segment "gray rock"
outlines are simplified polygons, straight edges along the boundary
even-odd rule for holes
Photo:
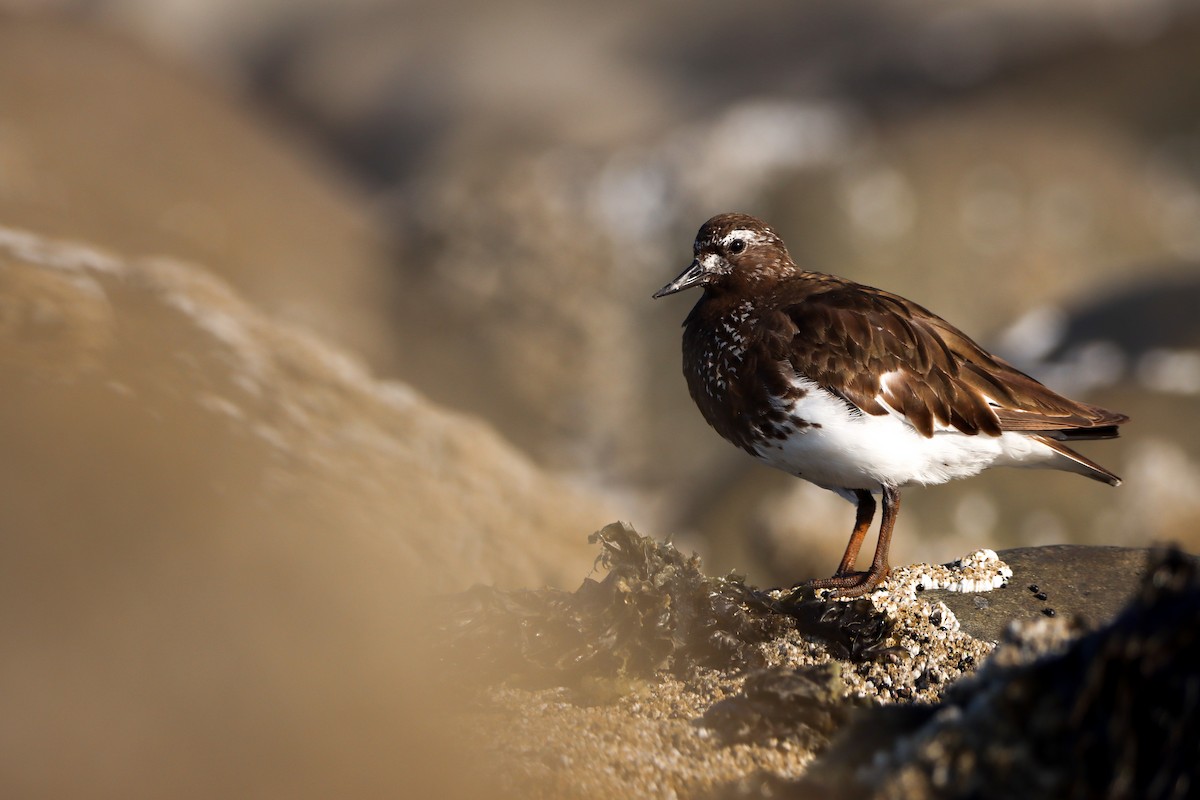
[[[965,631],[978,638],[994,642],[1000,641],[1011,621],[1052,616],[1079,618],[1083,625],[1090,628],[1107,623],[1123,608],[1137,588],[1150,553],[1148,549],[1077,545],[1053,545],[1005,550],[998,553],[1014,572],[1007,587],[984,595],[943,591],[930,592],[930,597],[940,599],[955,613]]]
[[[1195,558],[1173,550],[1154,553],[1131,601],[1111,622],[1041,657],[1021,655],[1022,645],[1001,647],[977,675],[950,689],[943,703],[927,708],[922,716],[885,707],[874,709],[842,733],[827,755],[811,767],[804,781],[758,795],[780,797],[822,796],[908,800],[915,798],[1190,798],[1200,783],[1200,732],[1197,717],[1200,695],[1195,665],[1200,653],[1200,569]],[[1048,620],[1038,627],[1057,627]]]

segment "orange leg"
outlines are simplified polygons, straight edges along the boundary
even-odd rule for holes
[[[858,502],[855,526],[835,576],[845,576],[853,573],[861,545],[872,522],[876,508],[876,504],[870,491],[864,490],[855,490]]]
[[[838,597],[856,597],[869,593],[885,579],[890,569],[888,557],[895,521],[899,511],[900,497],[898,489],[883,487],[883,509],[877,545],[870,569],[864,573],[852,571],[862,541],[874,510],[874,500],[867,506],[861,494],[856,493],[859,499],[859,509],[854,530],[838,571],[834,576],[809,582],[808,586],[815,589],[835,589]],[[869,507],[870,514],[864,512]],[[862,522],[866,515],[866,525]]]

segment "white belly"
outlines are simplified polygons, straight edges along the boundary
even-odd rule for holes
[[[878,489],[884,484],[896,487],[937,484],[974,475],[992,466],[1049,466],[1056,454],[1049,447],[1023,434],[1007,432],[999,436],[965,435],[955,429],[937,429],[932,437],[923,436],[897,412],[883,415],[849,414],[846,403],[803,378],[796,382],[807,393],[788,410],[811,424],[791,432],[785,439],[769,440],[757,447],[761,458],[770,465],[829,489]]]

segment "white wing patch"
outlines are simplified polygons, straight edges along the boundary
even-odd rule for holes
[[[889,401],[889,397],[894,398],[897,393],[893,388],[893,384],[897,384],[903,381],[904,373],[899,370],[893,370],[880,375],[881,392],[873,398],[877,403],[886,409],[889,415],[896,417],[909,424],[907,416]],[[936,416],[932,419],[934,434],[951,432],[960,433],[957,428],[936,418]]]
[[[1034,438],[1009,431],[1000,436],[966,435],[952,428],[938,428],[932,437],[924,437],[900,414],[889,408],[887,415],[852,414],[843,401],[810,380],[800,377],[793,384],[805,393],[786,409],[808,425],[793,426],[788,438],[758,446],[759,455],[769,464],[829,489],[877,489],[884,484],[895,486],[940,484],[955,479],[972,476],[992,466],[1054,466],[1055,452]]]

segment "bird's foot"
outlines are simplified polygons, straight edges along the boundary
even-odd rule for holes
[[[804,584],[806,588],[810,588],[816,591],[827,590],[832,590],[831,597],[842,598],[853,598],[865,595],[874,590],[887,576],[890,568],[885,564],[878,568],[873,567],[868,571],[840,572],[831,577],[822,579],[815,579]]]

